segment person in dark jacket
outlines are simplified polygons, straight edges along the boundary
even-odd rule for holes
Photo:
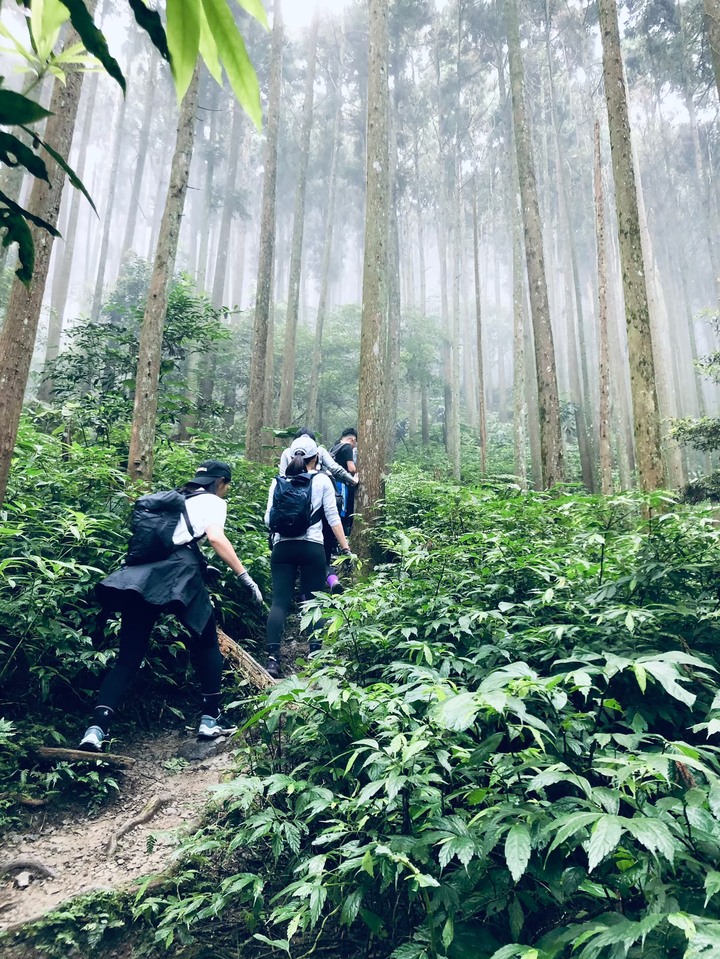
[[[200,464],[194,477],[183,489],[192,532],[181,515],[173,535],[174,550],[167,558],[156,562],[122,567],[98,584],[97,591],[104,609],[121,612],[120,644],[117,661],[102,683],[96,702],[93,724],[84,733],[79,749],[100,752],[114,714],[130,682],[146,656],[153,627],[162,612],[173,612],[192,634],[188,652],[201,685],[203,713],[198,732],[198,738],[214,738],[237,730],[221,713],[220,706],[223,659],[218,644],[214,613],[203,578],[204,561],[196,543],[205,536],[215,552],[234,572],[256,602],[263,603],[262,594],[244,567],[224,532],[227,510],[225,501],[231,482],[231,469],[226,463],[210,460]]]

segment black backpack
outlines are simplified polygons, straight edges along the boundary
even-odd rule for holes
[[[134,503],[131,519],[131,536],[125,561],[127,565],[137,565],[155,562],[168,558],[174,550],[173,535],[180,517],[183,516],[195,544],[196,542],[194,530],[190,522],[186,505],[186,495],[178,490],[171,490],[144,495]],[[193,496],[206,492],[201,490],[188,495]]]
[[[322,507],[313,512],[312,507],[312,483],[315,473],[303,473],[292,477],[278,476],[269,516],[269,530],[284,537],[301,537],[319,520],[323,512]]]

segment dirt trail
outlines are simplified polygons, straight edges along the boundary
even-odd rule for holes
[[[23,858],[36,860],[53,873],[53,877],[42,878],[36,874],[26,889],[17,886],[17,872],[0,878],[0,930],[12,928],[47,913],[73,897],[95,890],[121,889],[130,885],[139,877],[160,872],[171,862],[179,837],[198,821],[209,797],[208,792],[232,766],[231,740],[210,744],[210,754],[183,767],[177,761],[166,768],[167,763],[187,748],[188,740],[174,732],[121,750],[137,761],[128,771],[109,773],[119,779],[120,793],[117,799],[95,811],[80,808],[40,810],[28,816],[27,827],[21,832],[7,837],[0,846],[0,864]],[[141,813],[149,800],[162,796],[171,797],[148,822],[137,826],[119,840],[114,855],[108,855],[108,841],[117,830]],[[148,838],[152,835],[156,842],[148,852]]]

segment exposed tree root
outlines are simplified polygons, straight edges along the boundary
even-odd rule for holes
[[[272,677],[250,654],[239,646],[237,642],[227,635],[222,629],[218,628],[218,640],[220,649],[224,657],[251,683],[260,690],[268,688],[276,684],[277,680]]]
[[[0,876],[6,875],[12,872],[24,870],[32,872],[42,878],[56,878],[56,873],[37,859],[33,857],[24,856],[0,864]]]
[[[121,768],[127,768],[135,764],[135,760],[131,757],[108,753],[99,753],[67,748],[43,747],[36,747],[34,751],[36,755],[43,759],[50,760],[64,760],[74,762],[92,762],[101,761],[109,765]]]
[[[174,797],[170,794],[162,794],[149,801],[138,815],[130,820],[113,834],[108,841],[107,856],[110,857],[115,853],[119,839],[138,826],[147,822],[165,805],[169,803]]]

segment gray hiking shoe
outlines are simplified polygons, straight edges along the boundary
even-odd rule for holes
[[[86,731],[78,747],[81,751],[96,752],[101,752],[104,738],[104,732],[98,725],[92,725]]]
[[[197,735],[198,739],[213,739],[222,736],[228,736],[236,732],[238,727],[225,718],[221,713],[218,717],[214,718],[208,715],[202,715],[200,724]]]

